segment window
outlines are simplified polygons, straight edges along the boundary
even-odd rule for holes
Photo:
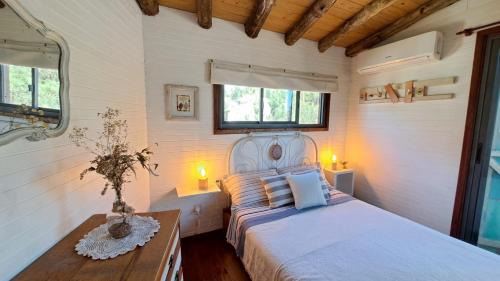
[[[282,130],[328,130],[328,117],[329,101],[330,95],[318,92],[298,91],[283,89],[275,89],[252,87],[229,85],[214,85],[214,94],[215,114],[214,131],[216,134],[233,133],[241,133],[251,131]]]
[[[49,69],[35,68],[13,65],[0,65],[0,112],[15,112],[21,106],[26,106],[35,109],[42,109],[45,116],[58,116],[60,111],[59,92],[59,78],[57,69]],[[33,111],[34,114],[39,111]]]

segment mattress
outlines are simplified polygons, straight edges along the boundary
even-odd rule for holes
[[[291,206],[271,210],[265,206],[255,206],[242,209],[234,209],[227,235],[228,241],[235,247],[246,269],[253,281],[284,280],[354,280],[358,281],[373,280],[388,280],[401,281],[410,280],[441,281],[500,280],[500,257],[496,255],[413,222],[358,200],[346,200],[347,195],[334,191],[328,206],[302,211],[296,211]]]

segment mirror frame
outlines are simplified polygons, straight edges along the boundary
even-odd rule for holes
[[[69,124],[70,111],[69,94],[69,48],[67,43],[62,36],[54,31],[47,28],[43,22],[37,19],[25,8],[16,0],[1,0],[31,27],[38,31],[43,37],[53,40],[58,44],[61,53],[59,59],[59,71],[60,89],[59,94],[61,109],[61,118],[59,123],[56,128],[50,129],[35,127],[28,127],[15,129],[0,135],[0,145],[4,145],[20,138],[24,137],[30,141],[38,141],[62,135],[66,130]]]

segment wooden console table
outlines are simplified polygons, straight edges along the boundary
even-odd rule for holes
[[[96,280],[110,281],[115,280],[138,280],[142,281],[153,280],[163,280],[182,281],[179,227],[180,210],[138,214],[151,216],[160,222],[160,230],[144,247],[138,247],[133,251],[115,258],[106,260],[96,260],[78,255],[74,249],[75,245],[87,233],[94,228],[106,222],[105,215],[94,215],[88,219],[16,276],[13,280]]]

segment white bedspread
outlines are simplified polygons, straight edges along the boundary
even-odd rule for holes
[[[344,280],[365,281],[369,280],[400,281],[413,280],[438,281],[496,281],[500,280],[500,257],[488,252],[357,200],[337,205],[316,209],[279,220],[251,227],[246,233],[245,250],[242,260],[253,281],[282,280]]]

